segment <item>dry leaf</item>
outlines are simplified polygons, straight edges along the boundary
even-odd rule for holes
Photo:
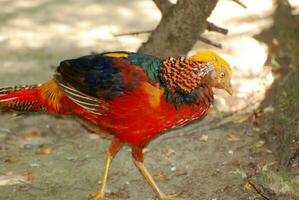
[[[24,173],[24,177],[25,175],[27,177],[27,181],[28,181],[32,182],[34,179],[32,171],[28,171]]]
[[[264,171],[268,170],[268,168],[278,163],[277,161],[272,161],[270,162],[266,161],[262,161],[258,163],[257,166],[258,168],[263,170]]]
[[[253,189],[251,184],[247,181],[246,182],[243,187],[244,190],[247,191],[251,191]]]
[[[205,142],[209,141],[208,140],[208,135],[203,134],[203,135],[200,136],[199,140]]]
[[[35,137],[40,136],[40,133],[39,132],[35,130],[30,130],[32,131],[28,131],[24,133],[25,136],[30,137]]]
[[[48,147],[41,149],[35,152],[36,155],[47,155],[51,153],[52,149],[51,147]]]
[[[232,134],[229,134],[227,140],[233,142],[241,140],[239,139],[241,138],[239,138],[236,136]]]
[[[255,148],[263,148],[265,145],[265,141],[262,140],[260,141],[256,144],[255,143]]]
[[[167,181],[171,179],[167,176],[161,173],[156,173],[152,175],[158,179],[158,180],[163,181]]]
[[[19,159],[18,157],[9,157],[3,160],[5,161],[3,162],[11,164],[16,162],[20,160]]]
[[[121,200],[128,199],[129,197],[128,193],[124,191],[118,191],[120,192],[111,193],[111,196],[114,198],[112,199]]]
[[[0,186],[11,185],[21,184],[28,183],[28,181],[27,176],[22,175],[18,175],[10,173],[8,173],[4,175],[0,175]]]
[[[232,160],[228,162],[227,161],[226,166],[230,167],[239,168],[240,168],[241,165],[239,161],[237,160]]]

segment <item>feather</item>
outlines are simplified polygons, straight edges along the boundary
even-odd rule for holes
[[[102,108],[104,103],[102,102],[98,99],[94,97],[89,96],[83,93],[71,86],[66,83],[62,77],[61,74],[58,73],[54,75],[54,79],[57,83],[60,88],[68,98],[69,98],[75,103],[83,108],[87,111],[94,114],[98,115],[102,115],[101,114],[100,112],[96,112],[101,108]]]

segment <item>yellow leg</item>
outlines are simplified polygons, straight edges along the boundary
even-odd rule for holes
[[[148,183],[151,187],[154,192],[157,196],[159,200],[191,200],[191,198],[180,198],[175,195],[166,196],[159,188],[155,182],[153,178],[148,171],[145,166],[143,162],[143,154],[142,149],[144,148],[133,146],[132,152],[135,163],[137,167]]]
[[[102,178],[101,185],[100,183],[98,191],[94,193],[94,200],[108,200],[108,198],[105,198],[105,191],[107,182],[108,174],[111,162],[119,150],[121,148],[122,144],[119,140],[115,139],[116,140],[113,140],[109,147],[109,149],[107,153],[107,158],[105,167],[104,172]]]

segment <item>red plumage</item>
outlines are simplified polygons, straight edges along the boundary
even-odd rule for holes
[[[113,100],[108,102],[108,106],[109,110],[104,114],[99,116],[98,119],[99,126],[116,137],[125,142],[134,145],[145,145],[154,137],[158,134],[171,128],[183,125],[196,119],[200,118],[205,114],[209,107],[210,106],[203,103],[198,104],[181,106],[179,109],[175,108],[174,104],[166,101],[163,93],[159,98],[159,105],[153,109],[149,102],[149,94],[142,89],[138,89],[118,97]]]
[[[28,86],[22,86],[0,89],[0,108],[24,111],[46,111],[50,113],[61,115],[76,115],[89,125],[99,128],[115,138],[108,151],[107,169],[109,168],[110,162],[123,143],[131,144],[133,148],[132,153],[138,167],[160,199],[167,199],[158,189],[143,165],[142,148],[157,135],[175,127],[181,126],[204,116],[207,112],[213,99],[213,93],[211,88],[205,81],[206,75],[211,71],[209,63],[198,62],[184,58],[162,60],[148,55],[125,52],[113,52],[87,56],[76,59],[63,61],[57,69],[54,79],[40,85]],[[95,199],[104,199],[104,191],[108,170],[105,171],[102,187]]]

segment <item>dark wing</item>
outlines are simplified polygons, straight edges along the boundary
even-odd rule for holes
[[[104,56],[100,54],[95,55],[90,55],[74,59],[62,61],[57,69],[57,72],[64,81],[79,91],[87,95],[97,98],[108,98],[117,95],[122,92],[123,87],[122,80],[122,74],[121,70],[116,67],[114,63],[114,58]]]
[[[106,53],[84,56],[76,59],[66,60],[61,62],[54,77],[54,78],[64,93],[76,103],[90,111],[94,112],[101,106],[99,102],[109,100],[126,92],[127,91],[132,90],[139,87],[141,82],[149,80],[142,67],[135,63],[133,64],[128,57],[136,53],[124,52],[109,52],[111,53]]]

